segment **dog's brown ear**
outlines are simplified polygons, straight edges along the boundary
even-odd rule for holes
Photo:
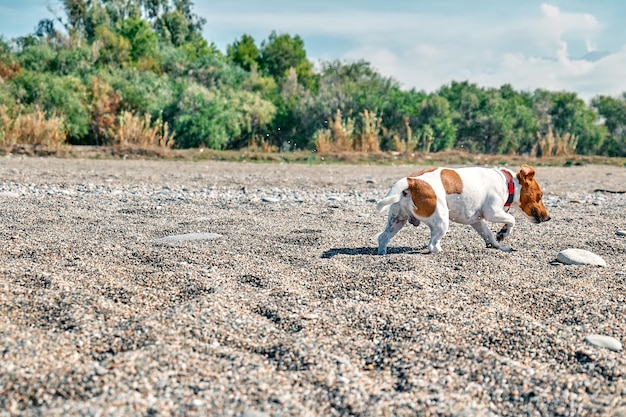
[[[530,166],[525,164],[522,164],[518,176],[520,180],[530,180],[534,177],[535,173],[534,169]]]

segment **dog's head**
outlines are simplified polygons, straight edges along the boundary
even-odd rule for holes
[[[534,177],[535,173],[534,169],[528,165],[522,164],[520,170],[516,175],[521,186],[520,197],[520,209],[536,223],[540,223],[550,220],[550,217],[542,201],[543,194],[539,186]]]

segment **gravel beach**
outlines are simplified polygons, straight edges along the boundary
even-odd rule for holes
[[[507,253],[487,248],[472,227],[454,224],[442,242],[443,252],[434,256],[422,253],[429,234],[427,227],[405,226],[391,243],[388,256],[376,256],[376,238],[387,218],[374,207],[396,180],[416,170],[417,166],[313,165],[0,157],[0,415],[49,416],[331,416],[335,415],[390,416],[440,415],[445,416],[626,416],[626,353],[586,343],[588,334],[605,335],[626,343],[626,235],[626,194],[605,191],[626,191],[626,168],[610,166],[535,167],[552,220],[535,226],[515,211],[518,222],[506,242],[518,251]],[[586,249],[605,259],[606,267],[565,265],[556,261],[557,253],[568,248]]]

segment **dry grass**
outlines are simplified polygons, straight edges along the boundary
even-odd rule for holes
[[[51,149],[55,149],[65,142],[66,136],[64,118],[59,116],[47,116],[44,111],[37,107],[31,112],[24,112],[24,106],[18,106],[12,112],[5,105],[0,105],[0,146],[7,148],[11,148],[17,145],[33,145]]]
[[[570,156],[575,154],[577,144],[577,140],[576,136],[569,133],[555,135],[550,125],[546,134],[537,133],[537,139],[531,150],[531,155],[534,156],[544,157],[557,156]]]
[[[263,138],[259,139],[253,139],[248,142],[246,149],[246,151],[250,152],[269,153],[274,153],[278,151],[278,147],[269,143]]]
[[[363,126],[361,132],[358,133],[356,137],[357,140],[352,147],[362,152],[380,152],[380,139],[379,134],[381,130],[381,126],[382,118],[377,116],[374,112],[369,112],[366,108],[361,115]]]
[[[114,145],[124,147],[136,145],[142,147],[154,147],[171,148],[173,144],[173,134],[169,132],[169,127],[167,122],[163,122],[159,119],[152,122],[149,114],[141,116],[125,111],[120,115],[116,124],[111,127],[111,135],[114,139]]]
[[[317,153],[325,153],[336,152],[340,153],[353,151],[360,152],[368,152],[375,153],[380,152],[380,136],[382,119],[377,116],[375,112],[371,112],[366,109],[360,115],[361,126],[360,130],[356,130],[354,120],[350,117],[343,118],[342,111],[338,109],[333,117],[330,118],[327,129],[323,129],[317,132],[315,143]]]

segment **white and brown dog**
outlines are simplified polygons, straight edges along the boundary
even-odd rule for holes
[[[378,204],[377,209],[382,212],[386,207],[391,206],[385,230],[378,237],[378,255],[386,255],[388,243],[408,221],[417,227],[421,221],[430,228],[431,236],[427,248],[433,254],[441,251],[440,241],[448,230],[450,220],[459,223],[471,225],[480,235],[490,247],[508,251],[512,249],[499,243],[510,233],[516,219],[507,211],[511,207],[518,208],[536,223],[551,220],[542,201],[542,192],[534,177],[536,172],[529,165],[522,165],[518,173],[505,169],[479,167],[449,168],[431,168],[416,172],[398,181]],[[505,224],[495,237],[485,221]]]

